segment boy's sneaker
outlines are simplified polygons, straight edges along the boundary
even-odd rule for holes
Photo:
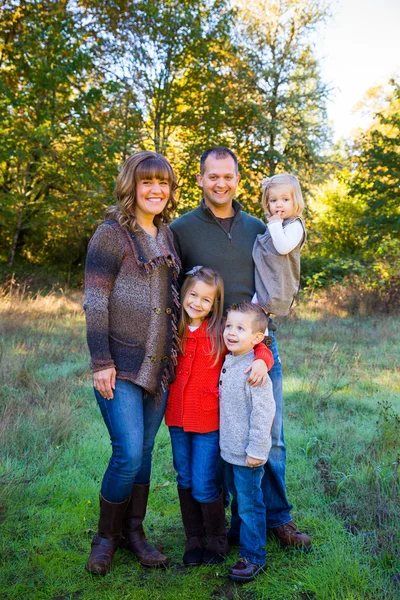
[[[269,530],[279,541],[282,546],[287,547],[293,547],[301,549],[306,552],[310,551],[312,547],[311,541],[308,535],[299,531],[293,520],[283,525]]]
[[[245,558],[240,558],[234,566],[229,569],[228,578],[234,581],[244,583],[252,581],[258,574],[262,572],[265,565],[254,564],[249,561]]]

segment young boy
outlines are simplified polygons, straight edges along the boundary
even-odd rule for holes
[[[228,310],[224,334],[224,341],[230,353],[226,357],[221,373],[219,385],[220,399],[220,440],[221,456],[226,462],[229,489],[238,505],[239,516],[241,521],[240,536],[239,560],[229,571],[228,577],[234,581],[245,582],[253,580],[262,570],[265,565],[266,553],[266,509],[261,488],[261,481],[271,445],[271,429],[275,413],[272,384],[269,379],[264,387],[252,387],[247,384],[247,377],[244,372],[254,359],[254,346],[263,340],[268,321],[267,316],[259,306],[248,302],[232,305]]]

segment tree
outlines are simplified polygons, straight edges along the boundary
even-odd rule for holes
[[[365,199],[366,207],[363,216],[360,220],[359,225],[365,228],[368,234],[368,247],[375,248],[385,239],[400,239],[400,193],[399,189],[400,171],[400,84],[393,79],[380,110],[375,114],[375,118],[370,128],[356,139],[353,148],[353,172],[350,181],[351,192],[353,196],[360,196]]]
[[[239,76],[242,83],[242,99],[249,118],[241,131],[238,145],[248,171],[256,175],[249,184],[249,192],[262,175],[272,176],[275,172],[290,171],[297,173],[306,184],[314,178],[329,136],[326,121],[325,103],[328,92],[320,77],[311,39],[311,34],[327,17],[326,3],[316,0],[254,0],[249,2],[238,1],[241,11],[236,34],[241,60]]]

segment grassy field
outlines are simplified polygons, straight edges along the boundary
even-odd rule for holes
[[[150,505],[146,521],[149,538],[162,546],[171,559],[171,568],[163,572],[142,569],[132,555],[122,550],[117,553],[112,573],[103,578],[90,577],[83,569],[98,516],[98,489],[110,452],[108,437],[92,394],[80,295],[57,293],[28,298],[14,293],[0,298],[2,314],[0,428],[0,499],[1,557],[0,598],[10,599],[92,600],[96,599],[291,600],[351,600],[394,599],[400,595],[400,585],[395,585],[395,575],[400,573],[399,506],[400,373],[396,364],[400,355],[400,319],[387,317],[338,319],[298,309],[296,315],[279,326],[278,336],[284,369],[286,439],[288,448],[287,483],[289,497],[294,505],[293,518],[313,537],[314,551],[309,554],[279,548],[275,540],[268,540],[268,566],[265,574],[243,587],[226,579],[227,566],[237,561],[234,548],[223,566],[191,569],[182,568],[183,538],[167,429],[163,426],[157,438]]]

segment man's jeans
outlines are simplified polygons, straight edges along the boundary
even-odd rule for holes
[[[267,508],[267,528],[273,528],[283,525],[291,520],[290,511],[292,506],[288,501],[286,495],[285,475],[286,461],[286,450],[284,441],[283,420],[282,370],[279,354],[275,338],[274,333],[270,332],[272,339],[272,344],[270,348],[274,357],[274,365],[269,373],[273,386],[273,393],[276,406],[276,413],[271,433],[272,443],[267,463],[264,466],[264,474],[261,485],[264,497],[264,502]],[[237,516],[237,509],[236,504],[233,500],[231,507],[232,515],[231,532],[238,534],[240,521]]]
[[[171,439],[174,467],[177,474],[177,481],[178,487],[186,489],[191,488],[193,498],[201,503],[207,503],[215,501],[219,495],[216,482],[216,466],[219,453],[219,431],[205,433],[185,432],[182,427],[171,426],[169,428]]]
[[[259,565],[264,565],[266,557],[266,509],[263,497],[261,486],[264,470],[263,466],[252,468],[226,463],[226,473],[228,488],[233,497],[233,501],[238,508],[238,512],[240,521],[240,543],[239,554],[241,558],[245,558],[252,563]]]
[[[103,479],[101,490],[101,494],[108,502],[122,502],[129,497],[134,484],[148,484],[150,480],[152,452],[156,435],[161,423],[165,410],[167,394],[163,395],[162,400],[156,403],[153,396],[144,397],[144,389],[128,381],[117,379],[113,400],[108,400],[102,397],[100,393],[95,390],[95,395],[110,436],[112,448],[112,455]]]

